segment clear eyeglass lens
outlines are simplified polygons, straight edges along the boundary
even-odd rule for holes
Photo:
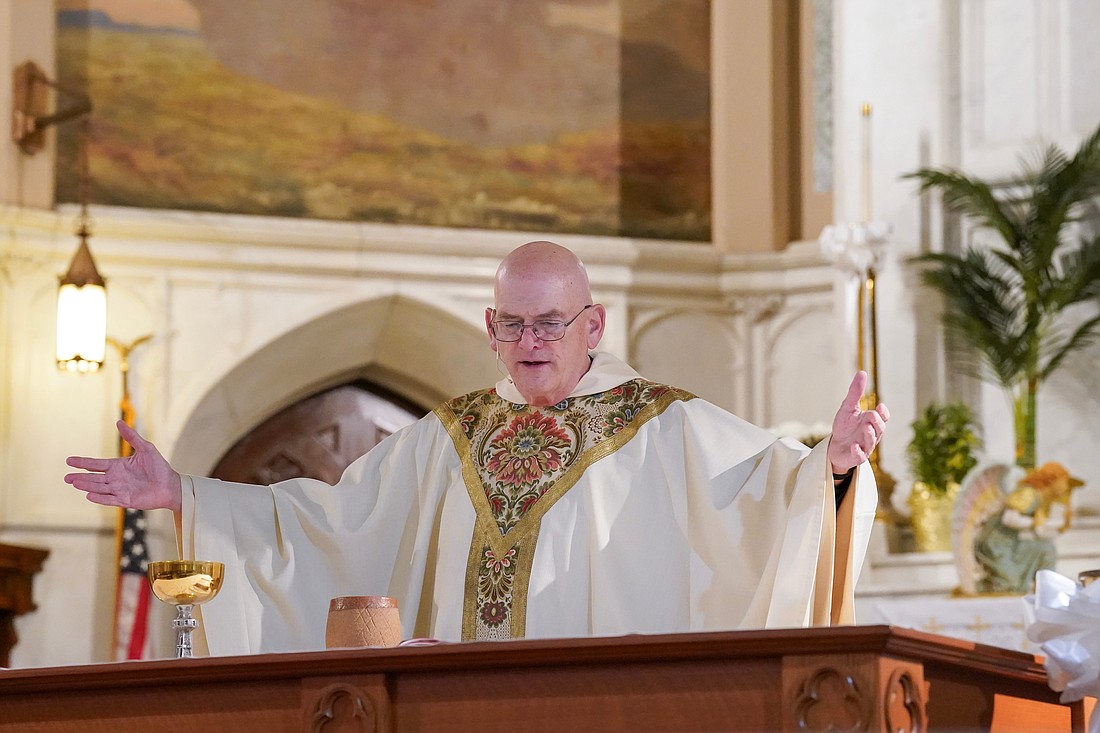
[[[537,321],[528,327],[518,321],[491,321],[494,335],[497,340],[505,342],[519,341],[525,329],[530,330],[536,338],[542,341],[555,341],[563,338],[567,328],[581,316],[586,311],[595,305],[587,304],[577,314],[567,321]]]
[[[565,335],[566,323],[559,321],[540,321],[525,327],[532,331],[534,336],[543,341],[559,340]],[[493,322],[494,334],[497,339],[506,342],[521,340],[525,325],[519,322],[501,322]]]

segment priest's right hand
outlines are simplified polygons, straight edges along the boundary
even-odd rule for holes
[[[63,480],[86,493],[88,500],[98,504],[136,509],[150,509],[167,508],[179,513],[182,507],[181,477],[169,464],[153,444],[147,441],[120,419],[117,424],[118,433],[134,448],[131,456],[116,458],[96,458],[73,456],[67,457],[66,464],[84,471],[67,474]]]

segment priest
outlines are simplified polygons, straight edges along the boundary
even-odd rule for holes
[[[404,635],[455,641],[807,626],[852,623],[854,588],[874,518],[878,496],[867,461],[889,420],[886,406],[860,409],[867,374],[858,372],[833,422],[833,433],[812,450],[763,430],[684,390],[647,380],[617,358],[597,349],[605,328],[605,308],[593,301],[584,265],[569,249],[544,241],[527,243],[506,256],[496,273],[494,306],[484,312],[488,342],[508,375],[493,387],[451,399],[356,460],[333,487],[313,479],[293,479],[265,487],[177,474],[153,445],[120,421],[119,432],[136,450],[128,458],[69,457],[67,481],[97,504],[175,511],[183,557],[224,561],[227,573],[219,598],[204,608],[203,629],[213,655],[323,649],[329,598],[350,595],[385,595],[398,599]]]

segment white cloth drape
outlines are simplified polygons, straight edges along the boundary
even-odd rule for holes
[[[1034,594],[1026,599],[1029,618],[1028,637],[1033,641],[1041,643],[1041,648],[1046,657],[1045,664],[1051,689],[1061,692],[1060,702],[1075,702],[1087,696],[1100,697],[1100,581],[1085,587],[1051,570],[1041,570],[1036,574]],[[1100,733],[1100,705],[1096,705],[1090,717],[1089,733]]]

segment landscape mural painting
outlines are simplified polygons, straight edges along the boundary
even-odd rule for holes
[[[95,106],[87,132],[91,203],[136,207],[427,225],[547,231],[706,241],[710,240],[710,0],[272,0],[57,0],[58,73],[61,84],[88,92]],[[59,129],[57,193],[60,202],[77,200],[77,124]]]

